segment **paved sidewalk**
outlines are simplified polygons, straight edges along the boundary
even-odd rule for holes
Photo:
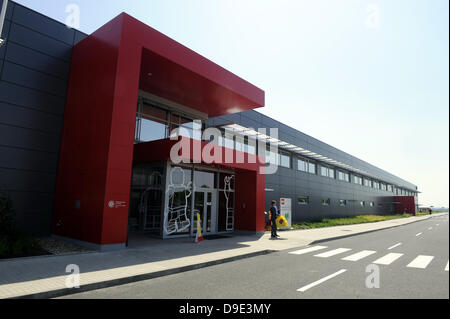
[[[259,235],[237,236],[221,239],[207,240],[199,244],[194,244],[191,239],[175,239],[163,241],[159,239],[144,237],[131,241],[130,248],[121,251],[111,252],[99,252],[76,254],[61,256],[44,256],[0,261],[0,298],[26,297],[41,298],[46,298],[95,289],[147,279],[199,268],[243,258],[269,253],[275,251],[290,249],[312,244],[320,241],[393,227],[427,219],[440,214],[435,214],[431,216],[423,216],[372,223],[333,227],[316,229],[279,232],[282,238],[275,240],[270,239],[270,234]],[[81,289],[68,289],[65,284],[67,276],[66,267],[71,264],[79,265],[81,274],[80,281]]]

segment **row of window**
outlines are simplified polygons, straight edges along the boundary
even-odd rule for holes
[[[309,196],[299,196],[298,199],[298,204],[303,205],[308,205],[310,204],[310,200]],[[325,206],[330,206],[331,204],[331,199],[329,198],[326,198],[322,199],[322,205]],[[347,200],[341,199],[339,200],[338,201],[338,205],[341,206],[347,206]],[[362,207],[366,207],[367,205],[366,201],[359,201],[359,205]],[[375,206],[375,202],[371,201],[372,202],[368,202],[368,204],[370,207],[374,207]]]
[[[193,135],[194,130],[202,130],[201,125],[194,122],[190,119],[151,104],[146,101],[140,100],[136,120],[136,135],[135,139],[136,143],[156,140],[170,137],[172,130],[182,126],[186,131],[180,135],[188,134],[188,137],[197,138]],[[271,151],[269,144],[266,149],[266,162],[286,168],[292,168],[291,153],[280,150],[276,152]],[[222,146],[253,154],[256,154],[257,150],[256,146],[249,142],[247,137],[242,141],[231,139],[220,138],[219,144]],[[338,170],[330,166],[324,165],[320,165],[320,175],[325,177],[351,183],[350,172]],[[357,175],[353,175],[353,182],[359,185],[390,192],[394,192],[393,186],[368,179]],[[297,170],[316,175],[318,172],[318,165],[315,161],[305,158],[297,157]],[[400,189],[395,189],[395,193],[400,196],[414,196],[415,193]]]

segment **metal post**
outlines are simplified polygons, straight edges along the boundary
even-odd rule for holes
[[[1,9],[0,18],[0,46],[2,46],[4,44],[5,40],[1,38],[6,14],[8,2],[8,0],[3,0],[2,11]]]

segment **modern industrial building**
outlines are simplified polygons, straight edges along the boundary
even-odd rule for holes
[[[200,223],[206,235],[241,231],[262,232],[265,225],[265,212],[272,200],[291,199],[292,222],[337,216],[415,212],[418,192],[417,186],[255,111],[264,106],[265,92],[125,13],[119,15],[89,36],[16,3],[9,1],[1,39],[6,40],[0,49],[0,185],[12,198],[17,215],[17,223],[23,230],[36,235],[54,235],[102,249],[117,249],[125,246],[129,232],[140,231],[166,238],[195,235],[196,225]],[[209,128],[235,133],[234,139],[219,138],[214,145],[194,134]],[[179,153],[182,163],[174,161],[173,150],[180,145],[192,151]],[[278,136],[264,135],[258,129],[278,128]],[[175,128],[184,128],[186,133],[177,139],[171,139]],[[266,161],[278,167],[274,174],[266,174]],[[215,154],[212,161],[198,154]],[[278,145],[276,153],[270,151],[269,145]]]

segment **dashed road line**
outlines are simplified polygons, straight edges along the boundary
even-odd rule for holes
[[[338,254],[344,253],[351,250],[352,249],[344,248],[339,248],[337,249],[336,249],[326,252],[316,255],[315,256],[315,257],[326,258],[337,255]]]
[[[449,260],[446,266],[445,271],[449,271]]]
[[[428,230],[432,230],[433,227],[429,227]]]
[[[415,235],[417,237],[423,234],[422,232],[419,233]]]
[[[388,248],[388,250],[391,250],[401,245],[402,245],[402,243],[398,243]]]
[[[389,265],[395,261],[399,258],[405,254],[397,253],[390,253],[380,258],[373,262],[374,264]]]
[[[376,251],[366,250],[362,250],[364,251],[359,252],[344,258],[342,258],[342,260],[349,261],[357,261],[367,257],[376,253]]]
[[[347,271],[346,269],[341,269],[341,270],[335,273],[321,279],[317,281],[303,287],[297,290],[299,292],[304,292],[307,290],[320,284],[341,274]]]
[[[321,250],[327,248],[327,246],[315,246],[311,247],[295,251],[291,252],[289,252],[289,254],[300,255],[307,253],[316,251]]]
[[[431,262],[434,258],[434,256],[432,256],[418,255],[413,261],[406,266],[409,268],[416,268],[425,269]]]

